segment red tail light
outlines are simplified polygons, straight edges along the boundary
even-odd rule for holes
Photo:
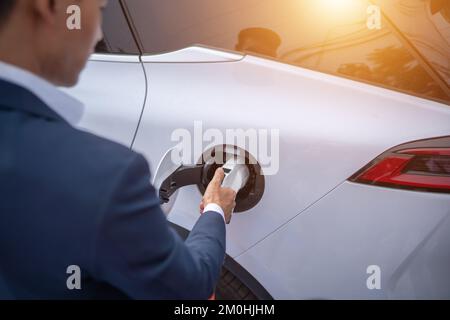
[[[450,137],[432,139],[417,141],[399,146],[392,149],[379,156],[374,160],[350,178],[350,181],[373,185],[422,191],[450,193]]]

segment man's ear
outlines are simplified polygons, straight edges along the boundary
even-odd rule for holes
[[[29,4],[32,8],[34,14],[36,14],[39,18],[44,20],[47,23],[54,25],[57,23],[59,11],[58,13],[58,4],[57,6],[58,1],[52,0],[32,0],[34,1],[24,0],[30,3]]]

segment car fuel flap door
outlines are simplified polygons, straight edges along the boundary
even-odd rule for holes
[[[204,164],[192,165],[183,165],[180,159],[179,161],[180,150],[176,148],[172,148],[166,152],[159,164],[154,178],[153,183],[159,197],[162,209],[167,216],[170,212],[175,202],[180,188],[191,185],[197,185],[201,182],[203,169],[205,168]]]
[[[162,201],[160,196],[160,192],[163,182],[167,180],[174,172],[182,166],[181,160],[177,161],[173,154],[180,151],[176,148],[172,148],[166,152],[159,163],[153,179],[153,184],[161,201],[161,207],[166,216],[169,214],[176,200],[178,193],[176,189],[171,195],[169,201]]]

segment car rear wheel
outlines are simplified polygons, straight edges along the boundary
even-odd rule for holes
[[[222,270],[221,276],[218,284],[216,288],[216,300],[258,300],[257,296],[243,283],[234,275],[230,271],[224,267]]]

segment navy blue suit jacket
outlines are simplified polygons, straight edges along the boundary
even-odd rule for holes
[[[201,216],[186,241],[182,240],[169,226],[159,204],[159,200],[151,184],[148,164],[142,156],[125,147],[74,128],[34,95],[23,88],[0,80],[0,298],[15,299],[38,299],[45,298],[68,299],[76,298],[87,299],[131,298],[138,299],[205,299],[209,297],[219,276],[225,253],[225,225],[219,212],[209,212]],[[67,268],[73,265],[79,266],[81,271],[81,290],[68,290],[67,280],[73,273],[67,273]]]

